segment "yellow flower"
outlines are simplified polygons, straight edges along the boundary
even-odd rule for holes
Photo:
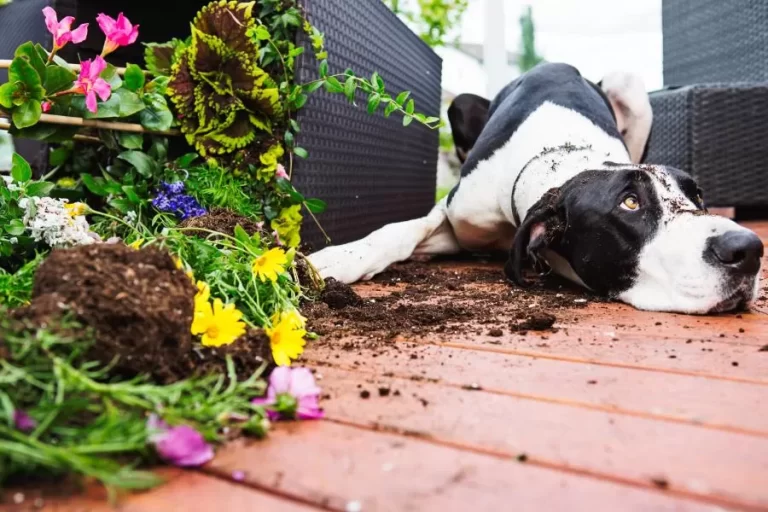
[[[140,248],[144,242],[144,239],[138,239],[135,241],[128,245],[130,247],[137,250],[140,249]]]
[[[195,303],[195,315],[197,316],[198,312],[204,313],[210,310],[210,306],[209,302],[210,296],[210,288],[208,284],[199,280],[196,285],[198,290],[194,299]]]
[[[179,270],[183,269],[183,264],[182,260],[178,257],[177,256],[173,256],[173,259],[176,269],[180,269]]]
[[[232,304],[225,304],[218,298],[214,300],[213,307],[207,302],[198,309],[197,298],[196,299],[196,310],[191,329],[193,335],[202,335],[201,341],[202,345],[216,347],[230,344],[246,333],[246,324],[241,321],[243,314]]]
[[[56,185],[61,188],[67,189],[71,189],[76,187],[77,183],[73,178],[69,177],[59,179],[56,183]]]
[[[78,203],[69,204],[65,204],[64,206],[70,216],[74,218],[74,217],[84,215],[87,211],[87,206],[83,203],[78,202]]]
[[[282,209],[278,217],[271,221],[271,225],[272,229],[276,230],[281,240],[289,247],[297,247],[300,242],[300,230],[302,218],[300,211],[302,205],[292,205],[294,206]]]
[[[297,358],[304,352],[306,330],[298,327],[297,322],[300,318],[303,323],[303,317],[296,312],[294,313],[288,313],[276,314],[273,318],[273,326],[264,330],[269,337],[274,361],[279,366],[290,366],[292,360]]]
[[[297,309],[290,309],[292,310],[282,312],[273,316],[273,323],[276,323],[281,320],[291,323],[295,329],[304,329],[306,324],[307,319],[300,314]]]
[[[252,272],[263,282],[270,281],[275,282],[287,263],[287,259],[285,251],[279,248],[274,248],[263,254],[252,263]]]

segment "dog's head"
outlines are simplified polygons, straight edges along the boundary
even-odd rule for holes
[[[523,267],[526,260],[545,261],[554,270],[598,293],[615,298],[641,309],[703,314],[727,311],[742,307],[755,300],[758,289],[763,246],[756,234],[726,218],[710,215],[706,212],[701,192],[694,180],[682,171],[670,167],[605,164],[605,169],[582,172],[561,187],[551,190],[529,210],[515,237],[505,272],[512,280],[524,285]]]

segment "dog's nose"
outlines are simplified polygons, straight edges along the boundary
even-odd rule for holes
[[[734,271],[745,275],[756,274],[760,268],[760,261],[764,253],[763,243],[755,233],[747,230],[734,230],[709,239],[708,244],[708,249],[715,256],[716,260],[725,265]]]

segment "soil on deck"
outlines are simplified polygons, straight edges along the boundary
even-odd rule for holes
[[[443,269],[436,263],[409,262],[396,265],[374,278],[368,286],[371,290],[370,296],[362,298],[349,287],[332,279],[328,280],[320,301],[306,305],[304,311],[309,320],[310,328],[324,337],[339,338],[350,336],[365,336],[373,346],[377,346],[399,335],[452,334],[485,334],[499,338],[506,333],[551,330],[558,318],[574,320],[573,310],[597,299],[559,279],[548,276],[536,281],[527,289],[508,283],[498,268],[472,268],[459,272]]]

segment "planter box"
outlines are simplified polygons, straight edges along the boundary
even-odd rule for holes
[[[663,0],[662,14],[663,26],[663,49],[664,83],[669,86],[682,86],[701,83],[768,82],[768,0]]]
[[[318,197],[328,202],[329,209],[318,218],[334,243],[342,243],[364,236],[385,224],[425,215],[434,204],[439,140],[439,132],[414,123],[405,129],[398,114],[386,120],[381,112],[371,116],[366,111],[367,100],[360,94],[357,106],[350,105],[344,96],[317,91],[298,115],[302,128],[296,142],[310,152],[310,158],[305,161],[297,159],[294,178],[296,187],[308,197]],[[430,116],[440,116],[442,60],[400,21],[380,0],[301,0],[310,22],[324,33],[331,73],[342,73],[349,67],[360,75],[370,77],[375,70],[385,78],[389,92],[411,91],[418,111]],[[120,10],[126,11],[132,22],[141,25],[141,41],[164,41],[174,37],[185,37],[189,31],[189,22],[207,1],[197,1],[174,5],[174,16],[156,16],[154,1],[140,0],[108,8],[94,0],[54,0],[53,5],[61,16],[73,15],[78,22],[91,22],[88,39],[80,46],[67,46],[61,56],[75,62],[97,56],[104,42],[95,20],[96,13],[104,11],[113,16]],[[28,39],[50,45],[40,11],[50,0],[19,0],[0,10],[0,48],[12,48]],[[310,50],[298,59],[297,81],[306,82],[317,79],[317,61]],[[143,46],[139,44],[117,50],[109,59],[116,64],[143,62]],[[304,239],[317,247],[325,242],[312,220],[307,218]],[[29,140],[37,169],[46,167],[46,145]],[[13,39],[1,27],[13,18]],[[299,42],[310,48],[302,33]]]
[[[744,85],[718,84],[714,85],[700,85],[659,91],[651,94],[654,121],[647,162],[672,165],[694,175],[703,190],[706,203],[714,207],[768,207],[768,173],[765,166],[768,161],[768,85]]]

